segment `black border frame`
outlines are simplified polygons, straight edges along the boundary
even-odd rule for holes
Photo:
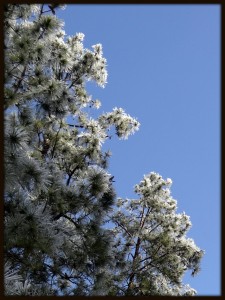
[[[221,109],[220,120],[220,136],[221,150],[220,155],[221,167],[220,172],[221,202],[221,211],[220,215],[221,225],[221,279],[221,296],[195,296],[200,298],[207,297],[207,299],[222,298],[225,294],[225,288],[222,283],[224,282],[224,259],[222,254],[224,249],[223,231],[224,223],[223,216],[224,208],[223,199],[224,193],[222,185],[224,177],[224,161],[222,155],[224,147],[223,146],[223,129],[225,126],[223,118],[224,104],[224,90],[222,85],[224,80],[225,69],[224,64],[225,63],[224,56],[225,42],[223,38],[225,31],[225,1],[221,0],[200,0],[196,1],[186,0],[174,0],[170,1],[162,0],[157,1],[155,0],[125,1],[113,0],[115,1],[89,1],[85,0],[81,1],[68,0],[68,1],[63,0],[59,1],[58,0],[53,3],[68,4],[129,4],[135,4],[139,5],[144,4],[166,4],[170,5],[175,4],[198,4],[216,4],[220,5],[221,9],[220,38],[221,46],[220,58],[221,64],[220,89],[221,100],[220,105]],[[4,243],[3,232],[4,207],[3,200],[0,203],[0,226],[1,230],[0,239],[0,293],[1,299],[6,299],[29,298],[29,297],[35,300],[40,298],[43,299],[55,299],[53,298],[67,299],[71,297],[75,297],[78,300],[87,298],[88,297],[76,296],[3,296],[4,286],[4,280],[3,276],[4,272],[3,263],[3,247]],[[30,1],[6,1],[0,2],[0,38],[1,42],[0,53],[0,61],[2,66],[0,79],[1,83],[1,95],[3,95],[4,75],[4,56],[3,39],[4,35],[3,28],[3,17],[4,5],[8,3],[30,4],[35,3],[49,3],[45,1],[36,1],[32,0]],[[3,150],[4,130],[3,123],[4,113],[2,101],[0,107],[0,144],[1,142],[0,151],[0,165],[1,169],[0,174],[0,193],[3,197],[4,191],[4,165]],[[154,298],[158,299],[173,298],[180,299],[184,297],[160,296],[155,297],[151,296],[142,296],[131,297],[123,296],[122,299],[141,299]],[[101,299],[116,299],[119,297],[109,296],[90,296],[90,298],[94,300]],[[191,299],[193,297],[185,297]]]

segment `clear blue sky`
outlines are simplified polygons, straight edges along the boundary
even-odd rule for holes
[[[99,98],[102,102],[102,111],[111,111],[114,106],[121,107],[132,116],[137,117],[141,125],[140,130],[126,141],[120,141],[115,137],[105,145],[113,152],[110,162],[110,172],[115,176],[117,193],[121,197],[133,197],[133,186],[141,180],[144,174],[154,171],[159,173],[165,178],[169,177],[173,180],[172,195],[178,202],[178,212],[185,212],[190,215],[193,226],[188,235],[193,238],[198,246],[206,251],[202,264],[202,270],[194,279],[188,273],[183,280],[197,290],[199,295],[220,295],[220,150],[220,5],[98,5],[68,5],[65,11],[58,11],[58,16],[65,21],[65,31],[69,36],[81,31],[85,36],[84,45],[88,48],[99,42],[103,45],[103,53],[107,60],[109,76],[105,89],[98,88],[95,84],[88,84],[88,88],[94,99]]]

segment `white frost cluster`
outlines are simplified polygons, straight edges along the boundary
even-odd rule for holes
[[[123,139],[127,139],[129,135],[134,133],[135,131],[139,130],[140,123],[134,118],[133,118],[128,114],[126,114],[124,110],[121,108],[114,107],[113,112],[107,113],[99,117],[99,120],[103,127],[107,128],[113,125],[115,126],[116,132],[119,138]]]
[[[158,190],[159,192],[162,187],[170,186],[172,184],[172,180],[168,178],[169,179],[164,180],[160,174],[153,172],[149,173],[151,174],[145,175],[144,174],[144,178],[139,184],[135,185],[135,192],[139,194],[148,195]],[[165,192],[165,195],[169,196],[170,191],[169,191],[168,187],[167,189],[164,189],[163,192]]]

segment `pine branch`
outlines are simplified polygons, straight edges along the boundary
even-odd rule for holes
[[[73,175],[78,168],[78,166],[77,166],[70,172],[71,173],[67,175],[69,176],[66,183],[66,186],[69,186],[71,179]]]
[[[128,230],[120,223],[116,220],[113,220],[113,222],[114,222],[119,226],[132,238],[132,236]]]
[[[135,267],[136,259],[138,258],[139,254],[140,247],[141,245],[141,241],[142,241],[140,237],[138,237],[137,242],[135,248],[135,253],[133,257],[132,270],[132,272],[129,278],[128,288],[128,292],[131,288],[132,284],[133,283],[136,272],[134,271]],[[151,210],[151,208],[148,208],[147,212],[144,216],[145,209],[143,206],[141,217],[140,224],[140,228],[141,230],[144,226],[146,219],[149,214]]]
[[[67,123],[68,126],[78,128],[84,128],[84,126],[82,125],[68,124]]]
[[[27,65],[26,65],[23,70],[21,74],[21,76],[18,81],[16,85],[15,86],[14,90],[14,94],[16,94],[20,87],[25,75],[27,67]]]
[[[56,148],[56,145],[58,141],[58,136],[62,126],[62,120],[61,118],[60,126],[57,132],[55,137],[55,141],[53,146],[52,153],[51,157],[53,158],[54,157],[54,153]]]

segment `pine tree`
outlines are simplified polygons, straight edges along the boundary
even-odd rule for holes
[[[136,192],[141,196],[139,200],[117,199],[113,186],[113,176],[107,172],[110,153],[102,151],[102,144],[110,137],[109,132],[112,125],[119,139],[125,139],[139,128],[139,122],[126,113],[122,108],[114,108],[112,112],[101,114],[95,118],[88,114],[86,108],[97,109],[101,106],[100,100],[93,100],[86,90],[86,82],[90,80],[95,81],[100,87],[104,87],[107,81],[106,60],[103,56],[102,46],[96,43],[91,50],[83,48],[84,35],[80,33],[68,38],[63,30],[63,22],[56,17],[56,11],[61,5],[50,5],[6,4],[4,12],[5,89],[4,94],[5,118],[4,122],[5,140],[5,186],[4,190],[5,222],[4,238],[5,268],[5,295],[150,295],[158,294],[173,295],[186,295],[195,294],[192,289],[181,284],[181,277],[186,269],[191,269],[196,273],[203,252],[185,235],[191,224],[186,214],[175,214],[176,202],[170,196],[167,182],[157,174],[152,173],[136,186]]]
[[[144,176],[143,180],[136,186],[134,191],[141,197],[138,199],[123,199],[119,198],[117,202],[117,211],[112,214],[111,217],[116,226],[113,230],[114,238],[114,245],[116,261],[114,268],[116,276],[111,279],[113,282],[111,290],[112,294],[123,295],[144,295],[191,296],[196,294],[196,291],[189,286],[182,284],[182,277],[187,269],[192,270],[192,275],[198,274],[200,267],[200,260],[204,253],[201,249],[197,247],[192,239],[186,237],[186,233],[190,229],[191,225],[189,218],[185,213],[176,214],[177,201],[173,199],[170,192],[170,187],[173,181],[169,178],[165,180],[158,174],[153,172]]]

